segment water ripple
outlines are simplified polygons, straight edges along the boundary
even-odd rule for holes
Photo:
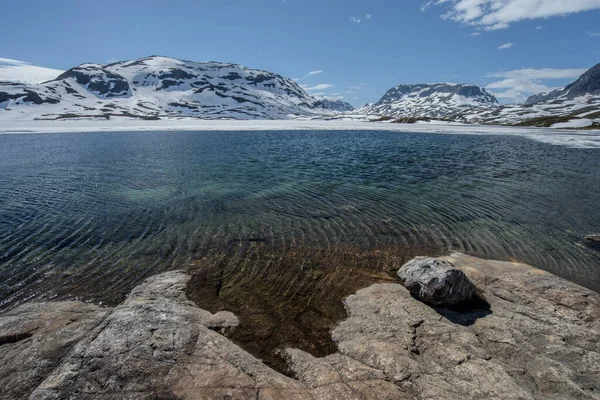
[[[598,231],[600,224],[600,150],[551,146],[519,137],[411,134],[386,132],[172,132],[168,133],[121,133],[0,136],[0,310],[30,299],[64,297],[70,293],[90,299],[109,299],[122,295],[147,276],[165,270],[197,265],[210,258],[212,263],[222,263],[223,272],[242,285],[274,274],[264,268],[276,268],[282,253],[301,244],[328,253],[349,245],[359,248],[426,248],[439,253],[456,250],[484,257],[519,260],[547,270],[600,291],[600,253],[582,241],[581,236]],[[268,248],[274,259],[265,266],[248,256],[257,244]],[[292,276],[277,289],[312,290],[311,282],[295,283]],[[228,271],[226,265],[243,265],[243,271]]]

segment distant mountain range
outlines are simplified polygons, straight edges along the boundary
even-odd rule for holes
[[[295,81],[270,72],[248,68],[240,65],[215,62],[193,62],[152,55],[138,60],[106,64],[83,64],[65,72],[53,80],[38,84],[0,82],[0,120],[65,119],[131,118],[152,119],[177,118],[222,119],[274,119],[309,118],[376,120],[395,122],[424,122],[433,119],[451,122],[556,127],[600,127],[600,64],[593,67],[565,88],[531,96],[524,104],[500,105],[495,97],[477,85],[446,83],[399,85],[389,90],[378,102],[356,110],[349,104],[338,99],[310,96]]]
[[[356,118],[365,117],[384,119],[400,122],[416,122],[437,119],[453,122],[468,123],[514,125],[565,128],[600,128],[600,63],[587,71],[577,80],[564,88],[532,96],[523,104],[500,105],[494,96],[476,85],[450,84],[399,85],[389,90],[377,103],[363,107],[350,113]]]
[[[0,119],[47,119],[124,117],[150,119],[173,117],[193,117],[207,119],[280,119],[297,117],[330,115],[354,110],[350,104],[334,99],[310,96],[295,81],[267,71],[257,70],[234,64],[211,62],[192,62],[157,56],[153,56],[137,60],[118,62],[106,65],[94,64],[84,64],[65,72],[53,80],[39,84],[0,83]]]

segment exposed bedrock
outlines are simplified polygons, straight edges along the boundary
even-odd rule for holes
[[[318,359],[298,349],[283,349],[293,379],[273,370],[221,334],[223,330],[234,329],[239,320],[229,312],[210,313],[199,308],[184,296],[190,276],[180,271],[164,273],[151,278],[133,290],[124,303],[112,309],[79,302],[54,302],[26,304],[0,316],[0,397],[4,399],[32,398],[37,399],[138,399],[161,398],[204,399],[575,399],[600,399],[600,295],[548,273],[523,264],[482,260],[457,253],[437,260],[449,262],[462,271],[478,288],[478,297],[454,307],[430,306],[416,299],[399,283],[376,284],[359,291],[344,301],[349,316],[330,332],[339,350],[334,354]]]

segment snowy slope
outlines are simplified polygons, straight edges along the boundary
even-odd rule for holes
[[[495,97],[478,86],[472,85],[445,83],[430,84],[399,85],[389,90],[377,103],[362,108],[356,111],[357,114],[365,114],[378,115],[396,118],[412,117],[417,118],[451,118],[473,109],[486,109],[493,108],[499,105]]]
[[[53,69],[36,66],[26,62],[4,58],[0,58],[0,82],[7,82],[31,84],[35,84],[54,79],[64,71]]]
[[[600,63],[587,71],[577,80],[564,88],[532,96],[523,104],[500,105],[492,95],[475,85],[435,84],[400,85],[391,89],[375,104],[366,106],[337,118],[372,119],[375,115],[398,119],[409,117],[419,119],[440,119],[462,123],[541,126],[559,128],[578,128],[594,126],[600,126]]]
[[[282,119],[303,116],[331,115],[338,112],[341,102],[325,102],[309,95],[294,81],[273,73],[247,68],[241,65],[213,62],[192,62],[157,56],[105,65],[95,64],[84,64],[63,73],[54,80],[35,85],[0,83],[0,120],[64,119],[69,118],[109,118],[117,116],[147,119],[171,117],[188,117],[208,119]]]
[[[456,120],[468,123],[506,124],[510,125],[517,124],[525,124],[532,123],[536,120],[547,118],[571,118],[576,121],[583,118],[589,120],[589,123],[579,122],[573,122],[573,127],[592,126],[590,125],[600,124],[600,95],[589,94],[585,94],[580,96],[570,98],[566,97],[538,102],[534,104],[521,104],[507,105],[489,110],[480,110],[466,113]],[[566,127],[566,125],[560,125],[556,127]]]

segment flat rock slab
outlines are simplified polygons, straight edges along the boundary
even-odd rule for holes
[[[185,288],[190,278],[183,272],[169,272],[150,278],[131,293],[124,303],[112,309],[76,302],[29,303],[0,316],[0,398],[5,399],[147,399],[162,398],[203,399],[583,399],[600,399],[600,295],[524,264],[480,260],[460,254],[442,258],[462,270],[478,287],[489,306],[487,312],[431,307],[417,300],[400,284],[377,284],[361,290],[345,300],[349,316],[331,331],[339,352],[319,359],[297,349],[286,349],[283,354],[295,379],[277,373],[218,332],[236,326],[237,318],[229,312],[210,313],[197,307],[185,298]],[[462,319],[472,321],[468,324],[459,323]]]

